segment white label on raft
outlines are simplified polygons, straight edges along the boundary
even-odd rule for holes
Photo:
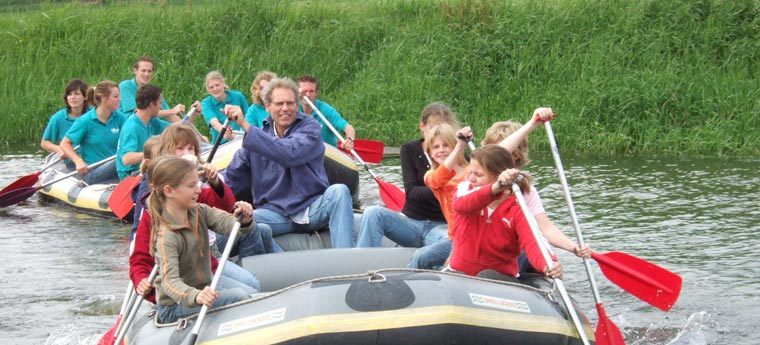
[[[513,300],[490,296],[472,293],[469,293],[471,300],[474,305],[489,307],[510,311],[525,313],[531,313],[529,306],[526,302],[522,301]]]
[[[239,319],[223,323],[219,327],[218,336],[221,336],[266,325],[285,320],[286,308],[277,309],[265,312]]]

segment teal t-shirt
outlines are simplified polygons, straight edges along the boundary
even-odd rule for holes
[[[152,136],[161,134],[169,125],[169,122],[159,118],[151,118],[146,125],[136,114],[128,117],[121,129],[119,137],[116,159],[116,167],[120,180],[123,180],[139,169],[139,164],[125,165],[122,160],[123,156],[130,152],[142,152],[144,143]]]
[[[339,133],[343,132],[348,124],[348,122],[330,105],[317,99],[315,105],[317,108],[333,126]],[[313,111],[312,114],[307,114],[314,117],[320,125],[323,142],[330,144],[333,146],[337,146],[338,139],[332,132],[329,127],[325,125],[320,116]],[[303,111],[302,106],[299,110]]]
[[[225,92],[227,96],[224,102],[220,102],[212,96],[210,95],[206,97],[202,100],[202,106],[203,116],[210,129],[211,136],[211,142],[214,143],[219,132],[209,125],[212,119],[217,119],[222,125],[227,118],[222,112],[225,105],[235,105],[240,106],[244,114],[248,112],[248,103],[244,95],[240,91],[234,90],[226,90]],[[236,123],[232,122],[230,128],[234,130],[242,130]],[[228,140],[223,140],[222,143],[226,142]]]
[[[133,77],[132,79],[122,81],[119,86],[121,101],[119,110],[128,116],[134,114],[136,107],[136,94],[138,90],[138,86],[136,81]],[[163,99],[162,110],[170,109],[166,99]]]
[[[112,156],[116,154],[120,131],[127,118],[121,111],[117,110],[113,111],[106,123],[101,122],[96,115],[96,108],[93,108],[78,118],[72,125],[65,136],[71,140],[74,146],[80,145],[80,154],[82,158],[88,165]]]
[[[50,141],[55,144],[58,145],[64,137],[69,129],[77,119],[69,116],[68,109],[64,107],[52,115],[47,125],[41,139]]]
[[[251,125],[260,128],[263,126],[263,121],[269,117],[269,115],[265,108],[261,105],[255,103],[250,105],[245,117],[247,122]]]

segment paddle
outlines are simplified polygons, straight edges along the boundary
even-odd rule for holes
[[[60,156],[54,160],[46,165],[40,170],[36,172],[22,177],[18,179],[1,190],[0,191],[0,195],[4,194],[12,190],[28,187],[30,187],[37,183],[40,174],[65,158]],[[79,145],[73,148],[75,150],[79,148]]]
[[[212,161],[223,139],[223,137],[226,131],[229,130],[230,126],[230,121],[228,117],[224,122],[223,127],[219,133],[211,150],[206,160],[208,164]]]
[[[239,217],[234,224],[231,232],[230,233],[222,255],[219,261],[217,269],[213,277],[210,287],[212,290],[216,290],[225,265],[227,261],[241,226],[241,221]],[[208,306],[203,305],[191,333],[183,344],[187,345],[191,345],[195,344],[203,321],[208,310]]]
[[[365,161],[371,163],[376,164],[380,163],[383,158],[384,152],[384,143],[380,141],[369,140],[365,139],[354,139],[354,150],[358,153],[360,153]],[[341,144],[340,149],[345,152],[351,152],[344,149]]]
[[[117,218],[122,219],[130,213],[134,207],[134,202],[132,198],[132,192],[142,181],[142,175],[138,175],[134,176],[130,176],[120,182],[119,183],[110,194],[107,202],[112,212]],[[183,125],[188,123],[196,110],[194,106],[183,118],[180,122]]]
[[[0,208],[14,205],[29,198],[31,196],[37,191],[58,182],[70,177],[78,173],[76,170],[59,178],[36,187],[27,187],[14,190],[0,195]],[[117,156],[112,156],[92,164],[87,167],[90,170],[113,160]]]
[[[512,190],[517,199],[521,209],[528,223],[534,238],[537,243],[547,266],[550,268],[553,262],[549,247],[544,245],[544,240],[539,230],[538,224],[527,204],[518,183],[512,183]],[[553,278],[556,287],[560,294],[575,327],[583,344],[589,345],[589,341],[578,316],[567,292],[561,279],[557,278]],[[597,344],[601,344],[597,338]]]
[[[589,260],[583,257],[583,262],[588,279],[590,283],[598,314],[598,324],[595,333],[596,340],[598,345],[615,344],[625,344],[624,339],[618,327],[608,318],[597,287],[595,279],[592,272]],[[546,129],[549,139],[555,163],[565,196],[575,232],[578,239],[578,243],[581,248],[585,246],[580,227],[574,207],[565,175],[551,126],[550,122],[545,122]]]
[[[678,298],[682,287],[682,277],[666,269],[647,261],[626,253],[618,252],[610,252],[608,253],[592,253],[592,257],[596,260],[605,276],[611,281],[638,298],[656,307],[666,311],[672,307]],[[546,122],[545,126],[559,177],[562,185],[571,219],[580,245],[584,245],[583,239],[566,178],[553,132],[550,122]],[[600,319],[600,328],[602,325],[604,311],[590,267],[588,260],[584,259],[584,263],[594,294]],[[607,327],[608,336],[615,337],[614,332],[620,333],[610,321]]]
[[[382,180],[372,171],[355,150],[350,151],[354,158],[359,162],[378,184],[380,196],[386,207],[394,211],[400,211],[404,206],[406,199],[404,192],[400,190],[397,186]],[[330,123],[316,106],[305,96],[303,98],[322,120],[339,140],[341,143],[345,143],[345,140]]]
[[[126,319],[124,319],[124,322],[121,322],[118,328],[119,329],[118,334],[116,340],[113,344],[120,344],[124,337],[128,328],[132,322],[144,298],[145,297],[141,295],[136,293],[134,294],[138,296],[132,304]],[[158,266],[155,264],[148,278],[148,283],[152,285],[158,273]]]

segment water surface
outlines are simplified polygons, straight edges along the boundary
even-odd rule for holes
[[[684,278],[684,286],[680,299],[670,312],[662,312],[636,299],[607,280],[594,264],[595,274],[608,315],[624,332],[628,344],[756,344],[755,334],[760,325],[757,315],[760,310],[760,272],[755,253],[760,244],[760,210],[759,159],[734,159],[666,157],[631,157],[601,158],[564,156],[564,163],[586,241],[599,251],[625,251],[673,270]],[[0,210],[0,260],[3,264],[0,279],[0,344],[95,344],[102,333],[114,323],[127,283],[127,246],[128,224],[84,214],[60,206],[43,204],[34,196],[24,204]],[[574,238],[561,188],[550,158],[539,155],[529,167],[549,215],[570,237]],[[582,264],[567,252],[558,252],[565,266],[567,288],[595,324],[596,314]],[[0,187],[37,169],[40,157],[36,155],[0,156]],[[379,203],[376,182],[363,172],[360,198],[365,206]],[[376,172],[389,182],[402,186],[398,161],[391,159],[376,167]]]

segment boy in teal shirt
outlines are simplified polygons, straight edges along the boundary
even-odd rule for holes
[[[137,60],[133,66],[133,72],[135,77],[131,79],[122,81],[119,85],[121,97],[120,110],[128,116],[134,114],[136,107],[136,98],[138,90],[141,86],[148,85],[152,79],[154,71],[154,66],[153,59],[148,56],[142,56]],[[177,116],[176,119],[180,119],[179,118],[186,108],[183,104],[179,104],[171,109],[165,99],[162,102],[159,116],[174,120],[171,116]]]
[[[162,119],[158,118],[162,103],[162,96],[161,89],[156,86],[148,84],[140,87],[136,95],[136,105],[137,109],[134,115],[129,117],[122,128],[119,138],[116,161],[117,172],[121,181],[139,170],[139,166],[143,159],[143,146],[146,140],[152,136],[161,134],[170,123]]]
[[[307,97],[317,108],[324,116],[331,125],[339,132],[344,132],[346,141],[343,146],[344,149],[349,150],[353,149],[355,137],[355,129],[330,105],[317,99],[319,92],[317,79],[309,75],[304,75],[298,78],[298,88],[301,97]],[[322,137],[324,142],[337,147],[337,138],[330,129],[316,113],[306,104],[302,104],[301,111],[314,117],[320,125]]]

